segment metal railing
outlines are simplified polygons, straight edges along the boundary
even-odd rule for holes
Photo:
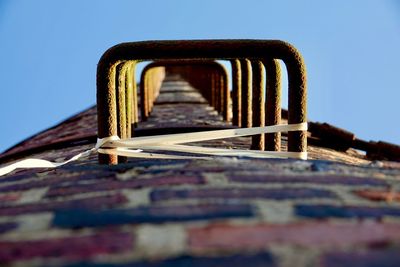
[[[279,70],[276,63],[276,58],[285,62],[288,73],[289,91],[288,120],[289,124],[301,123],[306,122],[306,73],[303,60],[299,52],[292,46],[286,42],[275,40],[194,40],[192,41],[152,41],[128,43],[122,43],[111,48],[105,52],[99,62],[97,72],[97,98],[98,120],[98,134],[99,138],[115,135],[122,137],[130,137],[131,133],[126,125],[132,122],[129,118],[129,106],[133,110],[133,99],[126,96],[128,89],[119,82],[122,78],[124,66],[128,64],[134,65],[139,61],[176,60],[219,60],[231,60],[233,68],[233,117],[240,115],[241,127],[263,125],[262,114],[266,114],[266,125],[273,124],[280,122],[280,103]],[[307,145],[307,131],[288,132],[288,151],[299,152],[305,152]],[[280,135],[274,134],[266,137],[272,142],[266,142],[266,147],[270,147],[274,150],[280,150]],[[99,159],[100,163],[117,164],[118,160],[116,156],[100,155]],[[257,135],[253,140],[252,149],[264,149],[262,137]],[[267,73],[267,86],[266,90],[267,100],[263,101],[264,84],[262,66],[265,66]],[[217,95],[216,103],[223,102]],[[238,118],[233,118],[234,124],[238,122]],[[237,98],[239,87],[241,98]],[[256,118],[251,115],[252,110],[255,114]],[[241,86],[236,83],[240,80]],[[257,97],[252,98],[253,93]]]

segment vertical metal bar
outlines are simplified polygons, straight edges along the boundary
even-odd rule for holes
[[[118,84],[116,85],[117,89],[117,114],[118,132],[117,130],[118,136],[122,139],[128,138],[127,127],[127,113],[126,92],[127,94],[126,85],[126,81],[128,62],[124,62],[117,66],[116,75],[119,79],[116,79]],[[126,162],[128,157],[123,157],[119,156],[118,158],[118,162]]]
[[[230,106],[230,94],[228,82],[228,77],[227,72],[223,66],[221,66],[222,88],[222,106],[223,110],[222,115],[225,121],[230,121],[230,114],[229,110]]]
[[[281,70],[280,65],[278,60],[274,59],[269,59],[264,61],[265,66],[266,70],[266,109],[267,111],[265,119],[265,123],[267,126],[272,125],[276,125],[281,123]],[[281,133],[270,133],[265,135],[265,150],[270,151],[280,151],[281,147]]]
[[[224,112],[225,114],[224,107],[224,90],[225,92],[224,83],[224,79],[221,73],[218,74],[219,78],[219,95],[219,100],[220,112],[223,118],[225,119]]]
[[[232,74],[232,124],[241,127],[241,70],[240,61],[237,59],[233,60],[231,60]]]
[[[212,105],[213,107],[213,92],[212,87],[213,89],[213,82],[212,75],[213,74],[209,73],[207,75],[207,82],[208,80],[207,89],[209,97],[209,101],[208,101],[211,107]]]
[[[242,96],[241,102],[242,110],[242,118],[241,127],[252,127],[252,105],[251,90],[252,86],[251,81],[251,66],[250,61],[246,59],[242,59],[241,62],[242,86],[241,90],[242,92],[241,96]]]
[[[216,93],[217,84],[216,83],[216,77],[215,73],[212,73],[211,76],[211,104],[214,109],[217,110]]]
[[[293,124],[307,122],[307,108],[306,95],[307,91],[306,84],[306,69],[301,55],[294,46],[287,45],[286,47],[289,51],[285,53],[292,55],[285,63],[288,71],[288,82],[289,86],[288,91],[289,95],[288,112],[288,123]],[[307,131],[292,131],[288,133],[288,151],[299,152],[307,151]]]
[[[117,66],[116,71],[116,77],[118,77],[119,78],[115,80],[116,84],[117,92],[116,98],[117,102],[117,125],[118,123],[117,134],[122,138],[126,138],[126,116],[125,109],[126,111],[125,86],[125,63],[122,63]]]
[[[148,101],[148,92],[146,89],[146,82],[147,78],[146,71],[143,71],[141,75],[140,84],[140,99],[141,117],[141,121],[146,121],[149,112]]]
[[[154,103],[159,94],[162,84],[163,79],[164,81],[165,75],[165,67],[163,66],[155,66],[157,67],[152,67],[150,71],[149,69],[150,81],[151,85],[150,86],[151,93],[150,106],[150,110],[151,112],[154,106]],[[154,65],[149,65],[152,66]]]
[[[148,113],[146,114],[146,118],[149,116],[152,110],[152,103],[154,94],[154,90],[153,75],[154,69],[151,69],[147,71],[145,75],[146,76],[145,81],[145,91],[147,91],[147,101]]]
[[[126,106],[126,134],[127,138],[131,138],[132,128],[132,123],[133,95],[133,83],[132,85],[133,79],[132,68],[133,62],[128,62],[126,67],[125,80],[125,86],[126,94],[125,92]]]
[[[198,87],[199,90],[201,90],[202,94],[209,104],[210,104],[210,92],[208,82],[208,77],[207,72],[203,71],[199,72],[199,75],[196,75],[193,80],[194,80],[194,87]]]
[[[257,60],[251,60],[252,72],[252,106],[253,111],[252,118],[252,127],[261,127],[265,125],[265,85],[264,66],[261,61]],[[251,149],[256,150],[264,150],[264,136],[265,135],[261,134],[252,136],[252,140]]]
[[[109,62],[106,60],[100,60],[98,65],[97,74],[97,102],[98,124],[98,134],[99,138],[102,138],[110,136],[117,136],[117,109],[115,81],[116,77],[116,67],[122,61]],[[115,155],[107,155],[99,153],[98,158],[100,164],[118,164],[118,157]]]
[[[164,71],[163,67],[157,66],[155,64],[151,63],[144,68],[141,75],[140,91],[141,103],[141,113],[142,117],[141,120],[143,121],[147,120],[154,105],[155,100],[158,95],[160,87],[161,73],[163,74],[162,80],[164,77]],[[162,68],[162,73],[161,71]]]
[[[214,70],[215,84],[215,100],[216,110],[217,110],[220,115],[222,111],[221,107],[221,78],[219,74],[215,71]]]
[[[139,104],[137,87],[136,74],[136,61],[135,61],[133,62],[132,63],[132,68],[130,72],[132,75],[132,80],[131,78],[132,86],[132,125],[131,136],[133,136],[133,128],[137,127],[137,123],[139,122]]]

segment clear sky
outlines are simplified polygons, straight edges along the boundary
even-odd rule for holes
[[[310,0],[247,0],[243,1],[227,0],[66,0],[0,0],[0,151],[95,104],[95,85],[96,65],[103,52],[108,48],[121,42],[160,39],[223,39],[230,38],[279,39],[287,41],[296,46],[304,56],[308,73],[308,115],[310,120],[330,123],[352,131],[361,138],[369,140],[384,140],[400,144],[400,0],[338,0],[332,1]]]

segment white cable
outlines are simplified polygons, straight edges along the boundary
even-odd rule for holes
[[[16,169],[21,168],[27,168],[25,169],[34,168],[55,168],[77,160],[82,157],[88,156],[91,153],[97,149],[93,148],[92,149],[82,152],[63,162],[51,162],[46,160],[31,158],[26,159],[18,161],[5,167],[1,168],[0,169],[0,176],[4,175]]]
[[[181,144],[185,143],[205,141],[228,138],[247,136],[259,134],[270,133],[294,131],[307,131],[307,123],[298,123],[300,124],[281,125],[277,125],[261,127],[244,128],[221,130],[206,131],[198,132],[177,134],[159,135],[143,137],[139,137],[116,140],[107,142],[107,147],[119,147],[138,148],[144,145],[155,144]]]
[[[117,136],[111,136],[97,140],[95,147],[91,149],[78,154],[71,158],[63,162],[51,162],[46,160],[30,158],[18,161],[5,167],[0,168],[0,176],[7,174],[18,168],[56,168],[89,155],[96,150],[98,153],[131,157],[169,159],[212,159],[212,157],[191,156],[181,155],[171,155],[167,154],[143,152],[143,149],[150,150],[160,150],[214,156],[241,156],[257,158],[264,158],[279,157],[288,158],[307,159],[307,152],[285,152],[246,150],[214,148],[195,146],[179,145],[185,143],[207,141],[227,138],[247,136],[259,134],[292,131],[307,131],[307,122],[287,125],[277,125],[261,127],[245,128],[222,130],[208,131],[189,133],[161,135],[125,139],[121,139]]]

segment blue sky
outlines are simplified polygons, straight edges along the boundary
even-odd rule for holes
[[[260,0],[235,1],[229,0],[148,0],[144,1],[122,0],[68,0],[63,1],[49,0],[0,0],[0,124],[0,151],[96,103],[95,86],[96,65],[103,52],[111,46],[122,42],[161,39],[219,39],[232,38],[277,39],[285,40],[296,46],[304,56],[308,73],[308,115],[310,120],[328,122],[352,131],[361,138],[369,140],[384,140],[400,144],[400,82],[399,78],[400,62],[400,0],[343,0],[331,1],[309,0],[305,1],[287,0],[274,1]]]

